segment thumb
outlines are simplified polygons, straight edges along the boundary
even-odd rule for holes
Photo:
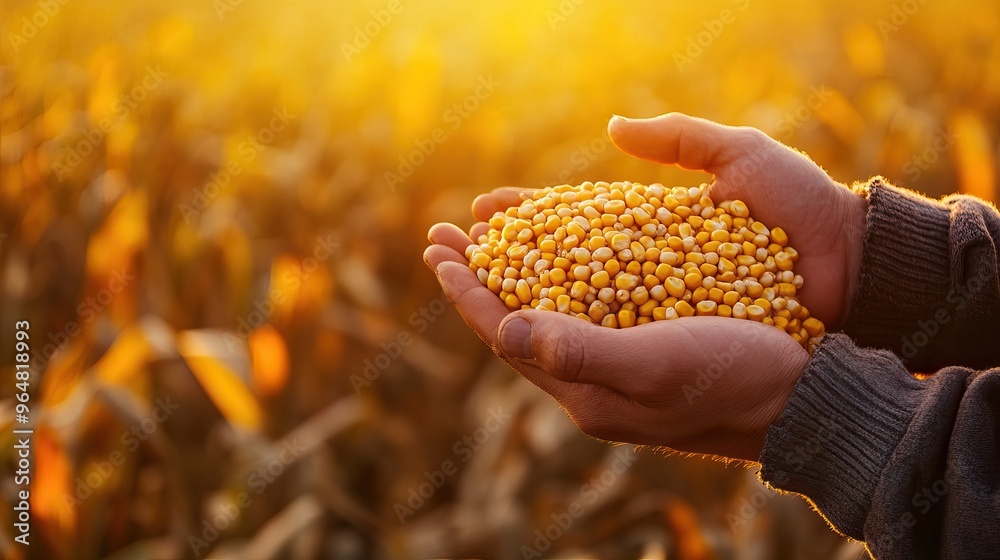
[[[708,120],[679,113],[670,113],[647,119],[636,119],[614,116],[607,126],[612,140],[621,150],[634,156],[664,164],[677,164],[687,169],[704,170],[714,174],[721,168],[752,150],[763,134],[755,129],[747,127],[731,127]]]
[[[499,340],[501,348],[509,358],[535,366],[549,376],[564,382],[595,384],[617,387],[623,368],[619,359],[622,349],[621,331],[605,328],[564,313],[533,310],[522,310],[508,315],[499,325]]]

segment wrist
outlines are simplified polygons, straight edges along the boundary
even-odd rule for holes
[[[906,352],[904,340],[919,328],[919,321],[933,317],[935,311],[945,304],[950,286],[950,209],[939,201],[929,199],[911,191],[894,187],[878,176],[869,182],[855,186],[855,191],[866,199],[868,207],[861,245],[860,271],[850,306],[850,317],[843,329],[862,346],[889,349],[905,358],[914,358],[914,351]]]
[[[847,217],[842,230],[846,261],[844,282],[845,290],[844,296],[845,311],[835,328],[843,328],[850,320],[853,303],[861,282],[862,265],[864,248],[864,241],[869,207],[868,200],[861,194],[845,186],[844,192],[846,197]]]

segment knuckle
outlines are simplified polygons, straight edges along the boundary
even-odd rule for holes
[[[549,365],[555,372],[560,373],[559,377],[570,382],[577,382],[583,370],[585,347],[581,339],[575,329],[558,330],[553,339],[550,348],[550,360]]]
[[[613,430],[609,424],[602,416],[591,411],[587,411],[573,416],[573,419],[579,429],[586,434],[592,437],[605,440],[613,440]]]
[[[737,133],[738,137],[745,147],[749,149],[755,149],[767,144],[770,138],[766,133],[757,128],[744,126],[737,129]]]
[[[629,422],[635,419],[633,412],[626,399],[617,397],[614,393],[592,387],[580,391],[570,400],[566,401],[564,405],[571,418],[581,431],[594,438],[610,441],[620,441],[628,437],[634,437],[627,426]]]

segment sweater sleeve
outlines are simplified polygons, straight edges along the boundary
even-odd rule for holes
[[[1000,291],[1000,276],[998,272],[998,247],[1000,243],[1000,213],[988,203],[973,197],[957,195],[937,201],[891,185],[880,177],[854,188],[870,202],[862,252],[861,277],[845,330],[860,346],[889,349],[899,356],[910,371],[930,373],[949,365],[983,368],[1000,363]]]
[[[769,429],[761,457],[761,479],[777,489],[803,494],[842,534],[865,542],[875,558],[976,558],[1000,549],[1000,387],[1000,285],[997,278],[997,242],[1000,238],[1000,217],[989,204],[964,196],[934,202],[876,179],[859,189],[870,201],[859,285],[846,333],[826,335],[777,420]],[[913,377],[912,370],[936,373],[923,380]]]
[[[962,367],[946,367],[924,381],[912,377],[898,357],[885,350],[861,349],[844,334],[827,334],[777,422],[769,428],[761,458],[761,479],[776,489],[803,494],[840,533],[864,542],[876,559],[980,558],[1000,550],[1000,368],[978,372]]]

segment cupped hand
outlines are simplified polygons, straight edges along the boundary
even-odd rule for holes
[[[772,139],[758,129],[747,127],[732,127],[677,113],[673,113],[650,119],[613,118],[609,124],[610,137],[620,149],[635,156],[665,164],[677,164],[688,169],[703,170],[715,175],[709,193],[715,202],[738,198],[746,203],[752,217],[770,227],[780,226],[789,235],[789,243],[801,255],[794,270],[806,280],[798,296],[802,303],[831,329],[845,324],[859,275],[863,233],[866,225],[867,201],[832,178],[806,155]]]
[[[668,447],[675,450],[756,461],[769,425],[776,420],[810,357],[787,333],[761,323],[717,317],[688,317],[617,330],[598,326],[565,314],[533,310],[511,312],[471,271],[463,254],[470,243],[489,227],[480,221],[467,234],[452,224],[437,224],[428,232],[432,244],[423,256],[467,323],[501,359],[555,398],[584,432],[602,439]],[[609,126],[612,140],[627,153],[662,163],[709,171],[716,177],[710,192],[715,201],[738,198],[746,202],[753,216],[769,226],[781,225],[800,254],[795,270],[807,279],[800,296],[812,313],[832,326],[845,319],[853,288],[866,210],[864,200],[833,180],[805,156],[774,141],[754,129],[729,127],[677,113],[646,120],[613,119]],[[520,202],[524,189],[504,188],[476,198],[472,212],[481,221]]]

